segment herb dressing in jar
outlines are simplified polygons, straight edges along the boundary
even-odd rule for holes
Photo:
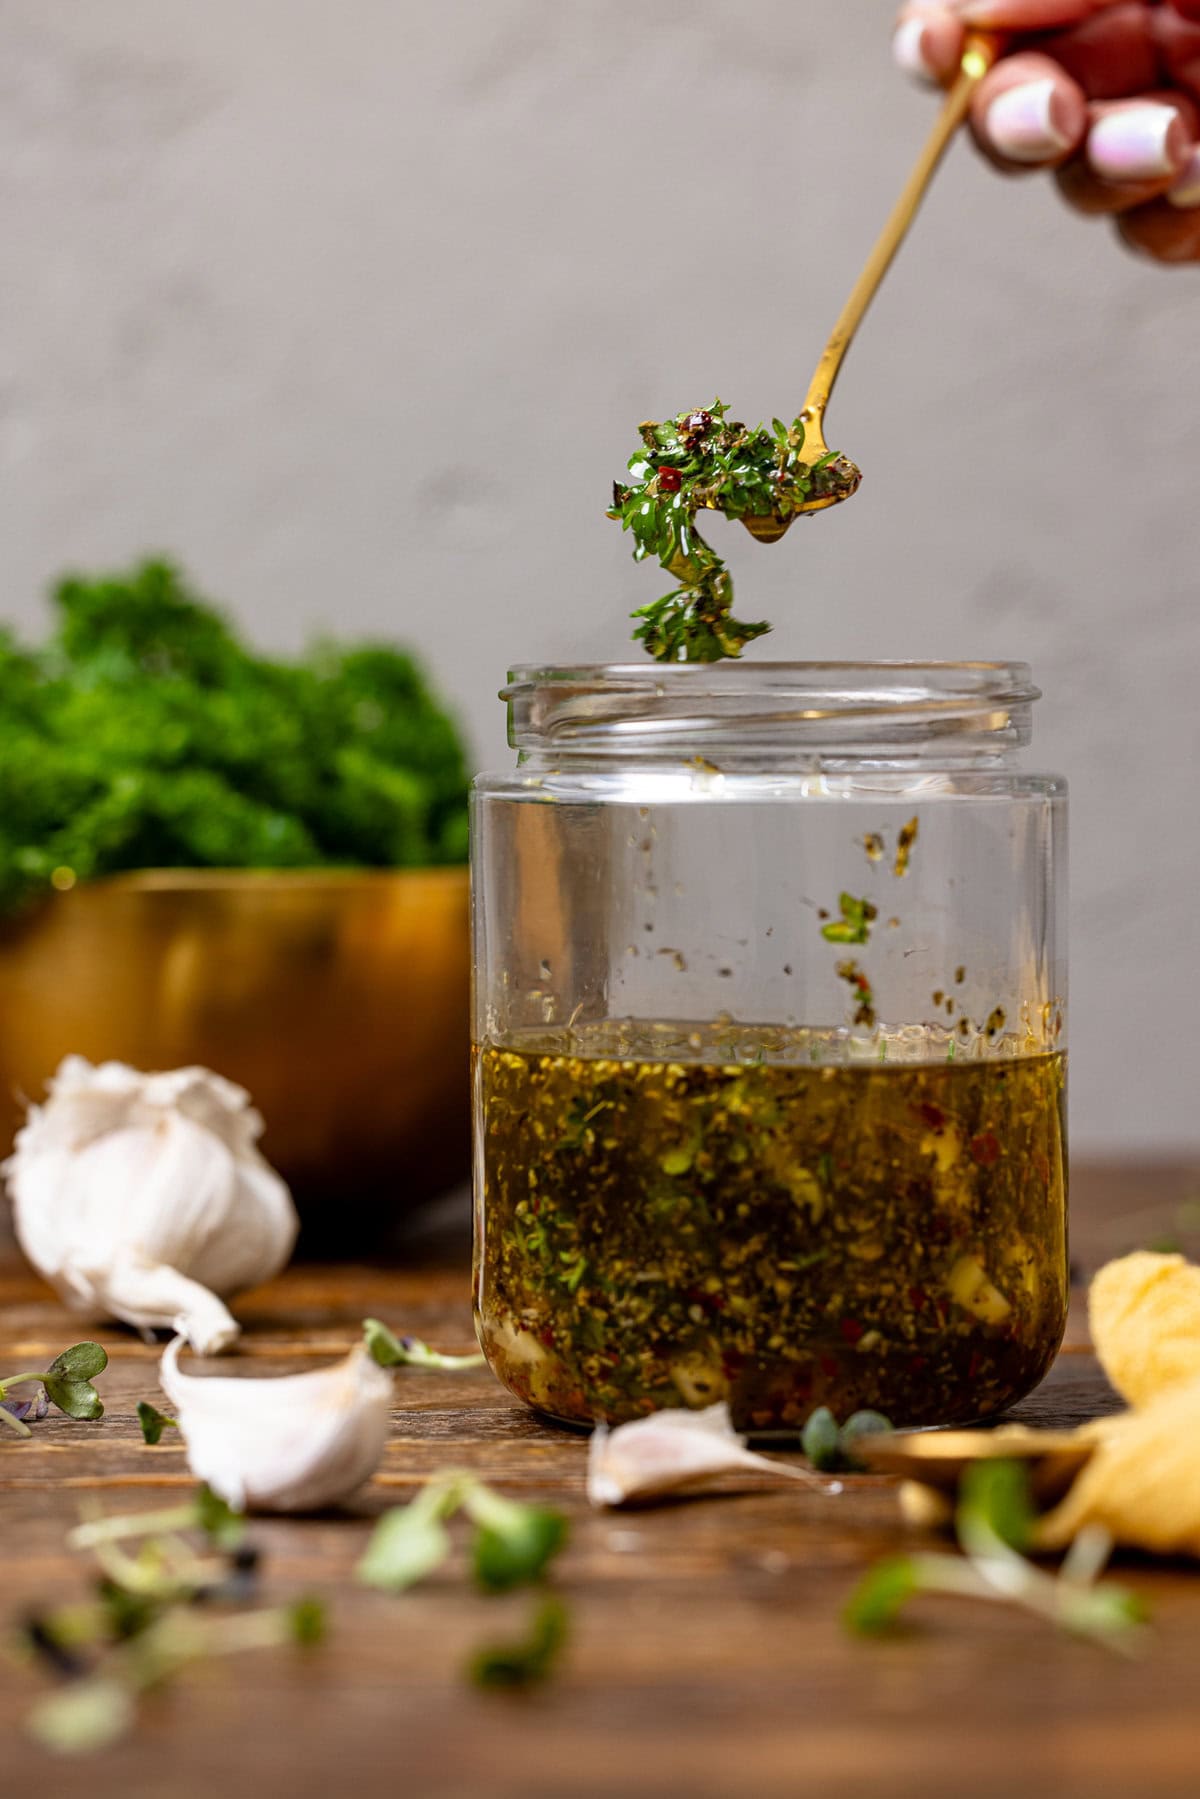
[[[518,771],[477,781],[474,795],[476,1214],[475,1293],[479,1340],[501,1381],[541,1412],[567,1422],[621,1421],[663,1407],[728,1401],[740,1430],[795,1432],[815,1407],[878,1409],[902,1425],[962,1422],[998,1413],[1046,1373],[1061,1339],[1067,1299],[1063,893],[1065,786],[1017,766],[1037,692],[1021,664],[737,665],[516,670],[506,691]]]

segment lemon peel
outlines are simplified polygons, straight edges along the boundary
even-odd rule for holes
[[[1089,1293],[1089,1327],[1095,1351],[1110,1382],[1133,1407],[1144,1406],[1175,1386],[1200,1379],[1200,1269],[1180,1255],[1139,1251],[1104,1265],[1094,1278]]]
[[[1183,1554],[1200,1558],[1200,1380],[1175,1386],[1144,1408],[1117,1416],[1091,1431],[1098,1439],[1098,1446],[1059,1505],[1039,1520],[1033,1533],[1036,1547],[1049,1550],[1066,1548],[1086,1525],[1101,1525],[1117,1543],[1162,1555]]]

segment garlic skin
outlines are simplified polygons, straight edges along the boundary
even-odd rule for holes
[[[292,1513],[318,1510],[347,1498],[372,1476],[381,1458],[389,1424],[392,1378],[360,1345],[337,1364],[303,1374],[272,1378],[195,1377],[183,1373],[178,1365],[184,1341],[178,1337],[164,1350],[159,1379],[183,1438],[191,1472],[237,1511]]]
[[[590,1439],[586,1488],[588,1500],[595,1507],[617,1507],[660,1500],[672,1494],[695,1489],[731,1471],[749,1469],[773,1477],[798,1480],[827,1493],[841,1493],[841,1483],[820,1481],[806,1470],[750,1452],[743,1437],[734,1431],[728,1404],[723,1401],[702,1410],[666,1409],[610,1429],[599,1423]]]
[[[229,1346],[241,1329],[220,1298],[273,1276],[290,1258],[299,1222],[288,1188],[256,1148],[263,1124],[244,1090],[201,1067],[145,1075],[116,1061],[94,1066],[79,1056],[67,1057],[49,1083],[46,1103],[32,1107],[3,1171],[9,1182],[17,1237],[28,1259],[74,1310],[98,1312],[144,1329],[167,1328],[184,1335],[199,1353],[212,1354]]]

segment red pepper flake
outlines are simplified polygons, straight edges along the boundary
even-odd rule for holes
[[[995,1135],[988,1130],[971,1139],[968,1147],[972,1158],[981,1166],[991,1166],[1000,1159],[1001,1147]]]
[[[839,1331],[844,1340],[852,1345],[858,1342],[864,1334],[865,1327],[857,1320],[850,1318],[843,1318],[839,1323]]]
[[[946,1115],[942,1109],[933,1103],[922,1103],[917,1109],[921,1118],[933,1132],[939,1134],[944,1130],[946,1123]]]
[[[658,490],[662,493],[679,493],[682,483],[682,476],[678,470],[667,467],[659,469],[657,477]]]
[[[908,1289],[908,1299],[916,1311],[923,1311],[928,1303],[928,1296],[923,1289],[913,1286]]]
[[[982,1365],[982,1353],[977,1349],[972,1351],[967,1370],[967,1381],[974,1381]]]
[[[546,1326],[539,1333],[539,1340],[546,1348],[553,1348],[555,1343],[555,1336],[552,1326]]]
[[[836,1358],[828,1354],[822,1354],[819,1360],[819,1366],[822,1373],[829,1379],[835,1378],[840,1370],[840,1365]]]

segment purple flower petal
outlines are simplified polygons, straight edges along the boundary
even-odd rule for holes
[[[11,1399],[0,1403],[6,1411],[19,1421],[27,1422],[42,1419],[48,1414],[49,1404],[44,1388],[38,1387],[33,1397],[21,1400]]]

